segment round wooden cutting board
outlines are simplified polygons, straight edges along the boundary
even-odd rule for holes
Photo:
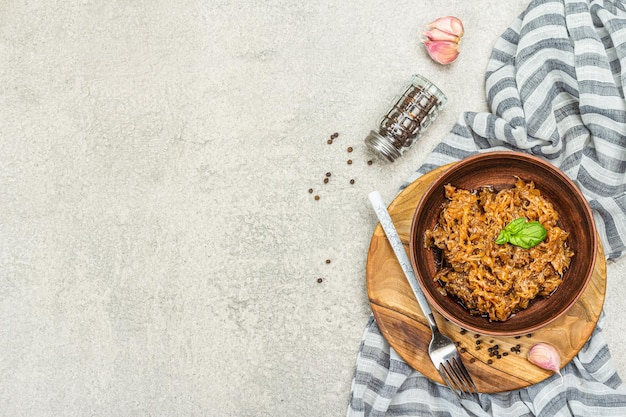
[[[513,337],[499,337],[477,334],[467,331],[448,321],[435,311],[434,315],[441,331],[453,339],[457,344],[465,364],[480,392],[493,393],[519,389],[539,382],[552,375],[551,371],[544,370],[527,361],[527,353],[535,343],[544,342],[554,345],[561,354],[561,368],[573,359],[591,335],[600,316],[604,301],[606,286],[606,265],[604,251],[600,243],[592,279],[580,299],[565,315],[548,326],[529,335]],[[371,240],[366,267],[367,290],[371,308],[382,334],[399,355],[412,367],[434,381],[443,383],[428,356],[428,346],[431,336],[427,322],[415,298],[380,224],[375,229]],[[415,209],[422,195],[431,182],[450,166],[445,166],[434,170],[418,179],[402,191],[388,207],[389,212],[408,253],[410,227]]]

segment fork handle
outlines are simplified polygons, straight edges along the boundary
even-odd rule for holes
[[[368,196],[371,204],[389,241],[399,263],[421,309],[428,321],[429,326],[433,329],[437,329],[437,325],[434,318],[432,311],[425,297],[417,280],[409,259],[391,218],[382,197],[378,191],[373,191]]]

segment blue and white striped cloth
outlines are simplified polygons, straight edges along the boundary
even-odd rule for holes
[[[624,94],[626,83],[626,1],[620,0],[535,0],[527,8],[495,44],[487,70],[486,89],[491,113],[466,112],[462,115],[449,134],[408,181],[413,180],[434,168],[478,152],[506,149],[520,150],[540,156],[557,166],[575,180],[590,202],[607,257],[616,258],[626,253],[626,102]],[[458,400],[450,390],[431,381],[408,366],[386,342],[372,317],[369,321],[360,346],[348,409],[348,417],[401,416],[504,416],[508,417],[555,416],[626,417],[626,387],[616,372],[602,333],[603,314],[590,339],[578,355],[562,370],[563,382],[556,376],[524,389],[498,394],[481,394],[477,401]]]

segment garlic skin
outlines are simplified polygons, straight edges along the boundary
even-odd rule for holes
[[[460,19],[453,16],[445,16],[437,19],[426,26],[425,31],[421,34],[420,39],[425,46],[430,57],[437,62],[445,65],[454,62],[460,54],[459,44],[464,34],[464,27]]]
[[[450,34],[456,35],[460,38],[464,35],[464,27],[462,21],[456,17],[452,16],[445,16],[437,19],[429,24],[427,26],[439,29]]]
[[[428,53],[432,59],[440,64],[446,65],[454,62],[459,55],[460,51],[457,44],[453,42],[447,41],[422,41],[426,48]]]
[[[560,372],[560,356],[557,350],[551,345],[544,343],[537,343],[529,350],[527,358],[532,363],[544,369],[552,371],[560,375],[562,380],[563,378]]]

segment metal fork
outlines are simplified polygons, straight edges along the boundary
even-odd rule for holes
[[[441,333],[435,320],[431,309],[418,283],[413,269],[382,197],[378,191],[374,191],[369,194],[369,199],[404,273],[427,320],[432,333],[432,338],[429,345],[429,356],[444,382],[455,394],[459,398],[469,399],[479,392],[462,361],[460,355],[454,342],[449,338]]]

